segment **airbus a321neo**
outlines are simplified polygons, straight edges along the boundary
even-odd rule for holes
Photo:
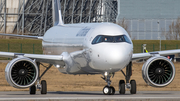
[[[111,86],[111,82],[110,78],[118,71],[122,71],[125,77],[125,81],[120,79],[119,84],[119,94],[125,94],[126,89],[130,89],[130,94],[136,94],[136,81],[130,79],[132,72],[132,60],[141,59],[147,59],[142,68],[142,74],[143,78],[148,85],[155,87],[164,87],[171,83],[175,76],[175,68],[173,64],[169,59],[163,56],[180,53],[180,50],[171,50],[155,52],[145,53],[141,53],[133,54],[133,44],[128,34],[121,26],[111,23],[91,23],[69,24],[63,24],[61,13],[60,0],[53,0],[53,20],[54,26],[48,30],[46,32],[43,37],[35,36],[21,35],[9,34],[5,34],[1,33],[1,35],[16,37],[20,37],[36,39],[42,40],[43,54],[28,54],[5,52],[0,52],[0,57],[7,57],[12,59],[7,65],[5,71],[5,76],[8,83],[13,87],[21,89],[25,88],[29,88],[30,94],[36,94],[36,89],[40,89],[42,95],[47,93],[47,88],[46,81],[41,79],[48,69],[54,65],[61,72],[65,74],[101,74],[103,75],[102,79],[106,81],[107,85],[103,89],[103,93],[106,95],[112,95],[116,92],[113,86]],[[42,63],[48,63],[49,65],[45,71],[40,76],[39,72],[40,68],[39,68]],[[126,68],[126,74],[121,70]]]

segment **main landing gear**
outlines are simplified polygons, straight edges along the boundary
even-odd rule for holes
[[[129,89],[131,94],[136,94],[136,82],[137,81],[133,80],[130,81],[130,78],[132,75],[132,62],[131,62],[127,65],[126,70],[126,76],[125,74],[121,69],[121,71],[125,77],[126,81],[126,85],[124,80],[120,80],[119,83],[119,94],[125,94],[126,89]],[[129,84],[129,80],[130,82]]]
[[[38,80],[37,79],[37,84],[36,85],[32,85],[29,89],[30,94],[36,94],[36,89],[39,89],[42,95],[43,94],[47,94],[47,84],[45,80],[42,80],[40,84],[40,81],[42,77],[52,66],[52,64],[51,64],[48,66],[44,66],[43,64],[39,63],[37,63],[39,70],[39,73],[40,74],[40,70],[39,66],[40,68],[40,64],[47,69],[41,74],[41,76],[39,75]]]
[[[121,69],[121,71],[125,77],[126,81],[126,84],[124,80],[120,80],[119,83],[119,94],[125,94],[126,89],[129,89],[131,94],[136,94],[136,82],[135,80],[131,80],[130,82],[130,78],[132,75],[132,62],[131,62],[127,65],[126,70],[126,75]],[[104,76],[105,77],[101,78],[107,82],[107,84],[103,89],[103,93],[106,95],[114,95],[115,93],[115,88],[113,86],[109,86],[111,85],[111,82],[110,77],[115,75],[113,74],[115,73],[109,73],[105,72],[104,75]]]

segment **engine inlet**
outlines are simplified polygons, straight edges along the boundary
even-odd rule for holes
[[[36,71],[34,65],[27,61],[20,61],[16,63],[12,68],[12,69],[11,73],[13,81],[19,85],[27,85],[29,84],[35,79],[36,75]]]

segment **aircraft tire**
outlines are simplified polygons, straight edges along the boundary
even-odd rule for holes
[[[125,81],[124,80],[120,80],[119,83],[119,94],[125,94]]]
[[[42,80],[41,83],[41,94],[47,94],[47,84],[45,80]]]
[[[132,94],[136,94],[136,81],[135,80],[131,80],[130,82],[131,86],[130,93]]]
[[[115,88],[112,86],[110,86],[111,91],[110,95],[114,95],[115,93]]]
[[[37,86],[33,85],[29,88],[29,91],[31,95],[36,94],[36,87]]]
[[[112,89],[110,87],[106,86],[103,88],[103,94],[106,95],[110,95],[112,91],[111,92]]]

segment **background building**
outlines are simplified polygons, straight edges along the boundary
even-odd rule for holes
[[[41,36],[42,35],[51,27],[52,27],[52,0],[0,0],[0,28],[1,32],[12,33],[17,33],[26,34],[37,35]],[[85,22],[83,23],[98,22],[115,22],[117,14],[117,0],[60,0],[61,2],[62,17],[65,24],[70,23],[80,23]]]
[[[115,22],[120,23],[124,21],[123,24],[127,25],[127,29],[132,39],[141,40],[148,40],[167,39],[165,35],[169,30],[169,25],[172,25],[172,21],[176,22],[177,18],[180,17],[180,0],[61,0],[61,5],[63,20],[66,23],[86,23],[95,22],[93,23],[100,22]],[[52,0],[0,0],[0,32],[12,33],[29,34],[42,36],[52,25]],[[179,40],[179,35],[177,35],[177,36]]]
[[[180,0],[118,0],[120,9],[118,12],[118,16],[117,19],[118,21],[123,19],[124,18],[128,27],[128,32],[130,32],[131,38],[134,39],[147,40],[145,39],[152,40],[156,40],[160,38],[162,39],[166,39],[162,32],[163,31],[167,32],[168,30],[169,32],[169,25],[171,25],[173,21],[176,22],[177,18],[180,17],[180,8],[179,3],[180,5]]]

